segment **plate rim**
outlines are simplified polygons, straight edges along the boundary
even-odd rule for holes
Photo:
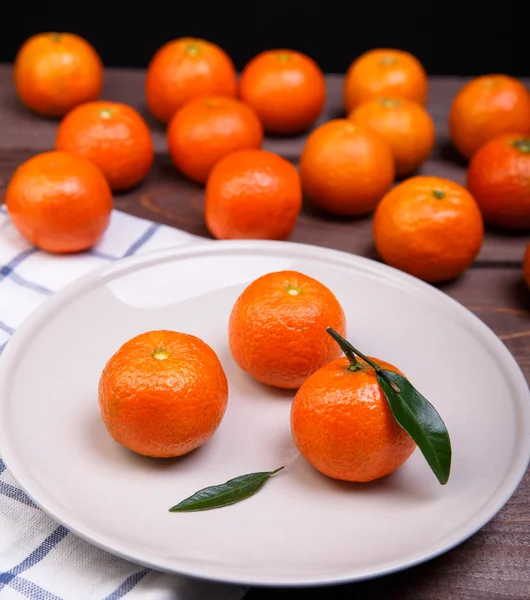
[[[505,505],[516,491],[530,464],[530,435],[524,436],[525,429],[530,434],[530,390],[520,366],[506,346],[487,324],[463,305],[437,288],[406,273],[375,260],[343,251],[303,243],[254,240],[241,240],[219,241],[203,240],[184,246],[171,247],[117,260],[94,270],[69,283],[46,300],[26,318],[11,337],[0,358],[0,456],[11,474],[37,506],[57,522],[82,539],[105,551],[129,561],[159,571],[187,576],[196,579],[249,586],[275,587],[317,587],[350,583],[381,577],[410,568],[431,560],[454,548],[472,536],[489,522]],[[374,276],[380,275],[402,287],[422,292],[423,298],[432,298],[439,306],[444,305],[449,310],[455,311],[473,325],[475,331],[487,337],[496,354],[501,354],[504,366],[510,368],[510,382],[522,396],[520,405],[524,415],[520,422],[523,428],[520,452],[512,461],[504,479],[485,505],[490,508],[473,527],[449,536],[449,541],[430,551],[381,569],[371,569],[358,574],[272,581],[261,576],[235,578],[231,576],[211,575],[205,568],[176,568],[168,567],[116,548],[58,514],[45,502],[41,502],[25,476],[24,469],[17,461],[16,454],[9,444],[9,436],[1,416],[7,405],[6,385],[9,380],[9,368],[21,353],[20,348],[33,329],[46,318],[93,283],[110,280],[135,270],[175,260],[212,253],[220,253],[234,251],[242,253],[259,251],[291,255],[297,253],[307,260],[315,253],[320,260],[330,260],[336,264],[340,262],[347,266],[358,267]]]

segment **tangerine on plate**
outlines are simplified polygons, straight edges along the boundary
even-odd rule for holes
[[[530,135],[512,135],[508,134],[495,137],[479,148],[470,161],[467,178],[467,187],[475,198],[486,222],[506,228],[513,229],[530,229]]]
[[[474,78],[459,91],[452,103],[449,119],[449,127],[452,140],[458,151],[466,158],[470,158],[478,148],[490,139],[501,134],[515,133],[530,134],[530,94],[524,85],[516,79],[499,73],[498,75],[486,75]]]
[[[428,282],[441,282],[455,278],[468,268],[478,255],[483,239],[483,220],[476,201],[466,189],[453,181],[437,177],[418,176],[408,179],[395,187],[381,200],[374,215],[373,228],[376,249],[386,263]]]
[[[302,132],[314,123],[322,111],[326,97],[325,77],[316,62],[304,54],[292,50],[281,49],[266,51],[253,58],[242,71],[240,83],[240,95],[243,100],[255,109],[267,132],[277,134],[293,134]]]
[[[384,393],[378,383],[374,369],[360,358],[358,363],[360,370],[352,371],[348,358],[342,357],[324,366],[311,375],[296,393],[291,408],[291,429],[294,441],[303,457],[320,472],[331,478],[353,482],[368,482],[390,474],[406,462],[416,448],[416,444],[407,432],[396,422]],[[383,368],[403,375],[395,366],[383,361],[372,359]]]
[[[108,226],[112,207],[112,194],[105,176],[96,165],[84,157],[69,153],[53,151],[37,155],[20,165],[16,170],[7,187],[5,200],[8,212],[15,227],[29,242],[46,251],[57,253],[68,253],[86,250],[98,242]]]
[[[178,169],[188,177],[200,183],[204,183],[215,164],[224,157],[234,151],[244,149],[260,149],[263,139],[263,128],[254,110],[239,100],[223,97],[203,97],[190,102],[174,114],[167,131],[167,139],[171,158]]]
[[[357,216],[370,213],[382,197],[391,187],[394,177],[394,162],[389,144],[385,141],[370,127],[344,119],[337,119],[325,123],[312,132],[305,143],[300,160],[300,172],[303,190],[310,200],[321,209],[335,214]]]
[[[217,239],[260,239],[283,240],[288,238],[295,226],[297,218],[302,206],[302,193],[300,179],[297,169],[287,160],[271,152],[260,150],[242,150],[230,154],[217,163],[210,175],[206,185],[205,218],[208,229]]]
[[[148,66],[145,87],[147,103],[152,114],[162,122],[168,123],[177,110],[187,102],[203,96],[227,96],[233,98],[237,96],[237,77],[235,67],[229,56],[218,46],[205,40],[188,37],[184,37],[169,42],[162,46],[155,54]]]
[[[229,344],[232,355],[239,367],[258,381],[273,386],[286,389],[297,389],[311,374],[341,354],[340,349],[326,331],[326,327],[332,327],[343,336],[346,327],[343,309],[334,294],[320,282],[304,274],[294,271],[281,271],[267,274],[253,281],[238,298],[232,310],[229,321]]]
[[[48,116],[63,116],[70,110],[81,103],[97,99],[100,94],[103,82],[103,66],[95,49],[85,40],[77,35],[69,33],[40,33],[28,39],[21,47],[15,59],[14,68],[14,83],[19,98],[27,107],[40,114]]]
[[[344,102],[346,110],[349,113],[360,104],[378,97],[403,98],[412,100],[424,105],[427,99],[428,85],[426,72],[420,62],[412,54],[400,50],[383,48],[370,50],[359,57],[350,65],[346,75],[344,87]]]
[[[433,120],[425,108],[420,104],[414,101],[402,98],[379,98],[359,105],[348,117],[355,122],[371,127],[389,144],[394,159],[396,174],[401,177],[410,174],[425,162],[432,150],[435,140],[435,130]]]
[[[151,168],[154,158],[153,144],[149,128],[138,112],[128,105],[116,102],[99,101],[86,103],[75,108],[64,117],[59,126],[55,142],[55,150],[77,153],[86,157],[96,164],[103,172],[113,190],[123,190],[131,187],[143,180]]]
[[[138,454],[161,458],[180,456],[197,448],[209,440],[218,428],[225,412],[228,398],[228,383],[222,366],[215,352],[202,340],[192,335],[166,330],[158,330],[140,334],[123,344],[107,363],[102,373],[99,384],[99,404],[104,424],[114,440]]]

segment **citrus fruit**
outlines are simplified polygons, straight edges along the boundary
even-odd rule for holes
[[[168,42],[157,51],[148,66],[145,87],[147,103],[152,114],[162,122],[167,123],[179,108],[189,101],[202,96],[220,96],[237,97],[237,78],[235,68],[229,56],[217,45],[201,39],[185,37]]]
[[[420,104],[411,100],[400,98],[378,98],[359,105],[348,117],[355,122],[369,126],[377,132],[389,145],[393,155],[396,174],[400,176],[408,175],[417,169],[428,157],[432,150],[435,140],[435,130],[433,120],[425,108]]]
[[[324,75],[318,65],[308,56],[292,50],[279,49],[264,52],[253,58],[242,71],[240,82],[240,95],[243,100],[255,109],[267,132],[278,134],[292,134],[299,133],[313,124],[323,109],[326,97],[326,91]]]
[[[387,400],[377,381],[375,370],[361,359],[358,364],[360,369],[354,372],[347,357],[342,357],[327,364],[310,376],[296,393],[291,408],[291,428],[294,441],[303,457],[320,472],[331,478],[354,482],[368,482],[392,473],[405,463],[417,446],[410,436],[395,420]],[[372,359],[383,368],[401,374],[395,366],[383,361]]]
[[[420,62],[412,54],[400,50],[383,48],[370,50],[359,57],[350,65],[346,75],[344,87],[344,104],[348,113],[360,104],[379,97],[404,98],[425,104],[427,99],[428,86],[426,73]]]
[[[467,185],[469,190],[476,200],[486,222],[506,228],[515,229],[530,229],[530,136],[508,134],[495,137],[479,148],[472,158],[468,167]]]
[[[46,251],[57,253],[67,253],[85,250],[97,243],[105,231],[109,223],[112,206],[112,194],[104,175],[98,167],[86,158],[74,154],[62,152],[47,152],[36,156],[21,164],[16,170],[7,187],[5,198],[7,209],[13,223],[18,230],[29,242]]]
[[[529,289],[530,287],[530,243],[529,243],[526,248],[524,256],[523,265],[523,273],[526,284]]]
[[[144,120],[136,110],[123,103],[99,101],[85,103],[75,108],[64,117],[59,126],[55,142],[55,150],[77,153],[86,157],[96,164],[103,172],[113,190],[122,190],[132,187],[145,178],[153,162],[154,153],[150,130]]]
[[[217,163],[210,175],[206,185],[205,218],[208,229],[217,239],[260,239],[283,240],[289,237],[294,227],[302,205],[302,193],[300,179],[297,169],[288,161],[271,152],[259,150],[242,150],[230,154]]]
[[[140,334],[123,344],[107,363],[99,380],[99,404],[104,424],[114,440],[138,454],[161,458],[180,456],[197,448],[209,440],[218,428],[225,412],[228,398],[228,383],[222,366],[214,350],[200,339],[192,335],[166,330],[157,330]]]
[[[452,141],[460,153],[466,158],[470,158],[478,148],[491,138],[501,134],[515,133],[530,134],[530,95],[524,84],[509,76],[500,75],[485,75],[473,79],[460,90],[454,99],[451,108],[449,119],[449,125]]]
[[[312,373],[340,355],[340,349],[325,330],[329,325],[343,335],[345,330],[345,315],[339,302],[330,290],[320,282],[304,274],[294,271],[281,271],[267,274],[253,281],[237,299],[229,318],[229,346],[235,362],[247,373],[260,382],[281,388],[290,389],[298,388]]]
[[[167,139],[171,158],[178,169],[191,179],[204,183],[214,165],[225,156],[234,151],[242,149],[260,149],[263,139],[263,131],[261,123],[252,108],[237,99],[216,96],[199,98],[188,103],[175,114],[170,123],[167,132]]]
[[[373,229],[376,249],[386,263],[429,282],[440,282],[455,278],[470,266],[479,252],[483,239],[483,221],[477,203],[467,190],[455,182],[437,177],[417,176],[406,180],[392,189],[379,203],[374,216]]]
[[[62,116],[78,104],[99,98],[103,81],[103,66],[95,49],[83,38],[71,33],[50,33],[37,34],[28,39],[22,46],[17,54],[14,65],[14,83],[19,98],[27,107],[40,114],[48,116]]]
[[[300,174],[304,192],[313,203],[328,212],[343,215],[362,215],[371,212],[381,198],[392,186],[394,175],[394,164],[390,146],[375,132],[367,126],[344,119],[338,119],[327,122],[316,129],[309,136],[303,149],[300,161]]]

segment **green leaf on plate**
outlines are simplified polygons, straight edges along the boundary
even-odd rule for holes
[[[450,439],[446,426],[438,413],[431,403],[403,376],[392,371],[380,369],[376,373],[377,379],[390,405],[393,415],[402,428],[406,430],[416,443],[439,481],[443,485],[447,483],[450,473],[452,453]]]
[[[361,358],[375,370],[378,382],[390,406],[394,417],[401,427],[413,438],[441,485],[446,485],[450,475],[452,452],[449,434],[444,422],[432,404],[404,377],[397,373],[383,369],[372,360],[360,352],[332,328],[327,328],[327,332],[339,345],[351,363],[350,369],[354,372],[360,368],[355,354]]]
[[[251,497],[261,489],[272,475],[282,470],[285,467],[281,467],[273,471],[252,473],[240,476],[230,480],[225,483],[204,488],[185,499],[178,504],[169,509],[170,512],[190,512],[208,510],[222,507],[230,505]]]

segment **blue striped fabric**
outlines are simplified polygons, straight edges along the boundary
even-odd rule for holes
[[[181,588],[189,590],[194,600],[212,600],[222,596],[224,600],[240,599],[245,591],[239,588],[216,587],[199,581],[183,586],[178,585],[178,577],[151,571],[110,555],[78,539],[63,526],[56,523],[44,514],[17,484],[0,458],[0,599],[28,598],[34,600],[119,600],[123,597],[154,600],[186,600],[177,590]],[[70,281],[71,276],[65,276],[57,266],[58,257],[52,257],[28,245],[14,229],[4,209],[0,207],[0,354],[9,342],[9,338],[28,314],[51,295]],[[195,238],[177,230],[114,211],[108,233],[97,247],[86,253],[59,258],[70,267],[65,273],[85,273],[117,259],[165,247],[188,244]],[[43,267],[49,261],[55,267],[49,271]]]

